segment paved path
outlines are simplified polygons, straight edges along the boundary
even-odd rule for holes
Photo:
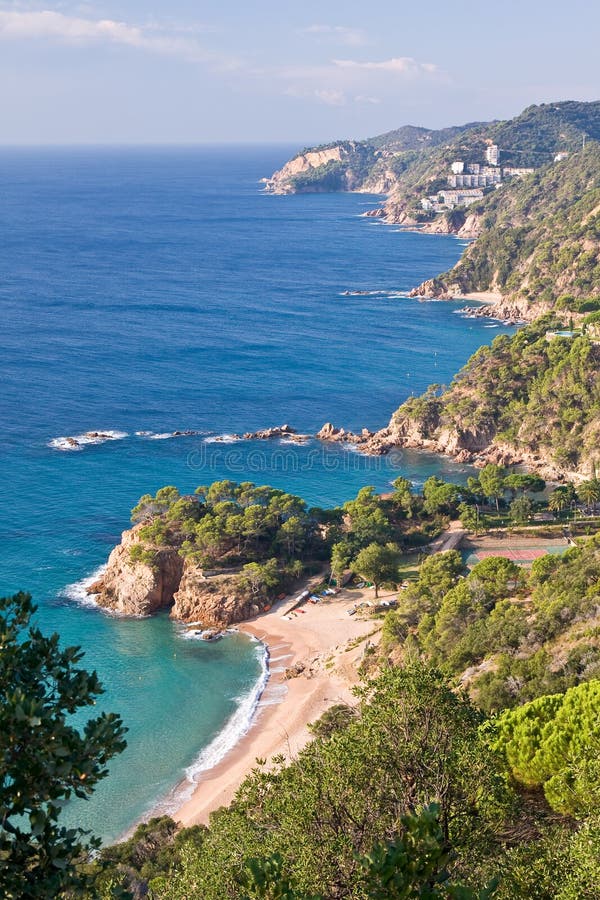
[[[450,521],[449,527],[441,535],[427,546],[431,553],[437,553],[455,549],[459,546],[466,534],[466,530],[462,526],[459,520]]]

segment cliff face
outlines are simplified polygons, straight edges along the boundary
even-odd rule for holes
[[[344,163],[348,161],[351,155],[352,149],[341,145],[337,145],[321,150],[312,150],[298,155],[285,164],[282,169],[278,170],[265,183],[265,189],[276,194],[285,194],[297,192],[298,188],[296,181],[298,177],[313,173],[317,170],[322,169],[332,163]],[[315,179],[314,190],[318,189],[318,183]]]
[[[489,347],[482,347],[458,374],[450,388],[441,394],[433,391],[407,401],[395,412],[388,426],[359,445],[364,452],[381,454],[397,447],[419,448],[451,455],[461,461],[483,464],[490,462],[506,465],[523,464],[554,480],[576,475],[586,478],[594,477],[600,467],[600,382],[596,374],[600,361],[600,346],[583,337],[572,339],[546,338],[546,329],[552,325],[550,316],[524,328],[511,338],[501,336]]]
[[[89,593],[94,595],[99,605],[118,613],[135,616],[144,616],[170,607],[180,582],[183,571],[183,560],[175,549],[162,549],[157,551],[151,564],[142,560],[132,561],[131,548],[140,544],[139,533],[140,525],[122,533],[122,541],[110,554],[106,570],[102,577],[89,588]]]
[[[219,576],[205,577],[200,569],[187,561],[179,587],[175,596],[171,616],[176,619],[187,623],[198,622],[205,626],[221,628],[243,621],[259,613],[263,607],[240,585],[239,579],[234,576]]]
[[[258,613],[262,607],[234,575],[205,575],[202,570],[192,562],[181,557],[176,548],[160,549],[155,552],[152,563],[131,559],[131,547],[140,545],[139,532],[142,525],[122,533],[122,542],[111,551],[104,575],[87,590],[100,606],[120,614],[130,616],[146,616],[170,608],[172,617],[183,622],[200,622],[203,626],[221,628],[244,620]]]

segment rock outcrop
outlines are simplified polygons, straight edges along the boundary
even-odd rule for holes
[[[335,442],[344,443],[361,444],[373,437],[374,433],[365,428],[359,434],[336,427],[330,422],[324,424],[320,430],[315,434],[315,439],[325,442]]]
[[[99,605],[116,613],[128,616],[147,616],[168,608],[172,617],[183,622],[201,623],[203,627],[223,628],[244,620],[260,612],[262,606],[240,581],[239,570],[224,570],[226,574],[207,572],[189,560],[184,560],[175,547],[158,549],[154,552],[146,549],[138,534],[143,525],[138,525],[123,533],[121,543],[111,551],[104,575],[87,589]],[[153,559],[137,559],[130,552],[137,544]]]
[[[252,432],[243,433],[243,440],[267,440],[279,438],[285,438],[300,443],[311,439],[311,435],[298,433],[298,431],[287,424],[280,426],[276,426]]]
[[[455,293],[450,286],[440,279],[436,277],[425,281],[409,292],[409,297],[414,298],[423,298],[447,300],[455,299]]]
[[[204,576],[201,570],[192,563],[186,562],[182,578],[175,596],[171,616],[176,619],[185,622],[200,622],[203,627],[222,628],[245,620],[259,613],[263,606],[241,586],[239,579],[231,575],[208,577]]]
[[[474,240],[482,233],[483,229],[481,215],[471,213],[466,215],[465,221],[457,233],[459,238],[469,240]]]
[[[319,150],[312,150],[299,154],[288,162],[265,181],[265,189],[271,193],[280,194],[287,194],[295,192],[294,178],[326,165],[331,162],[344,162],[350,154],[347,148],[337,145]]]
[[[88,588],[88,593],[94,596],[99,605],[121,614],[135,616],[146,616],[171,606],[182,577],[184,561],[175,548],[157,550],[151,561],[133,558],[131,552],[133,547],[141,544],[139,533],[141,526],[141,524],[123,533],[121,542],[110,554],[105,572],[102,577]]]

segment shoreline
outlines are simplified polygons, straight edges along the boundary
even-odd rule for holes
[[[240,785],[257,765],[257,758],[269,767],[273,756],[282,755],[288,761],[294,758],[312,737],[307,725],[317,720],[328,708],[337,703],[354,704],[352,686],[358,682],[357,665],[364,651],[364,644],[379,627],[379,622],[347,615],[349,608],[372,597],[372,591],[352,589],[344,591],[334,599],[317,605],[305,604],[300,612],[285,616],[286,600],[272,610],[242,624],[239,631],[261,641],[268,654],[269,676],[246,732],[215,766],[200,773],[194,784],[193,793],[172,815],[182,828],[197,824],[207,824],[211,813],[232,801]],[[285,677],[290,668],[295,671],[292,677]]]

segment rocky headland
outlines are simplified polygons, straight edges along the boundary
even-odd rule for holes
[[[221,629],[249,618],[261,611],[264,605],[257,602],[240,582],[239,573],[242,566],[214,571],[206,569],[183,557],[176,546],[159,548],[148,554],[148,558],[136,558],[131,551],[134,546],[146,547],[140,533],[143,525],[137,525],[122,534],[121,543],[111,551],[104,574],[88,588],[88,592],[100,606],[121,615],[141,617],[168,610],[173,618],[186,623],[201,623],[203,627]]]

